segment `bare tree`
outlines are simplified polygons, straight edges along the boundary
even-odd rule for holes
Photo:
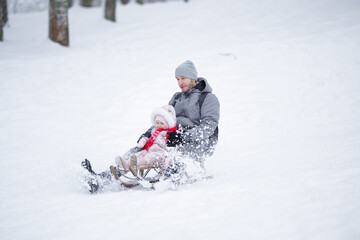
[[[68,9],[67,4],[68,4],[67,0],[50,0],[49,9],[49,38],[53,41],[58,43],[64,46],[69,46],[69,40],[68,19]]]
[[[3,33],[2,18],[2,14],[0,11],[0,41],[3,41]],[[1,6],[0,9],[1,11]]]
[[[84,7],[96,7],[101,6],[101,0],[80,0],[80,5]]]
[[[114,22],[116,21],[116,0],[106,0],[105,5],[105,19],[107,19]]]
[[[166,2],[169,0],[136,0],[137,3],[142,4],[152,3],[161,2]],[[188,0],[185,0],[186,3]]]
[[[3,27],[6,23],[8,19],[7,18],[7,9],[6,0],[0,0],[0,41],[3,41]]]
[[[8,20],[7,7],[7,0],[0,0],[0,6],[1,4],[0,8],[2,13],[1,12],[2,16],[2,25],[5,25],[6,24]]]

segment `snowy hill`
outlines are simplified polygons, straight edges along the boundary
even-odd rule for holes
[[[103,20],[103,8],[86,9],[76,5],[69,10],[70,48],[65,48],[47,39],[48,12],[9,14],[9,26],[4,28],[4,40],[0,45],[0,239],[132,239],[136,238],[163,239],[359,239],[360,235],[360,93],[360,2],[356,0],[322,0],[314,1],[292,0],[267,1],[251,0],[194,0],[187,3],[179,1],[141,5],[133,3],[117,8],[117,24]],[[149,116],[153,108],[166,104],[175,91],[179,91],[174,76],[174,69],[188,58],[195,63],[200,76],[207,78],[221,103],[220,140],[215,155],[205,163],[214,179],[173,190],[145,191],[111,191],[97,195],[89,195],[80,185],[80,161],[85,158],[92,160],[95,170],[105,170],[112,164],[116,155],[120,155],[134,145],[139,135],[150,126]]]

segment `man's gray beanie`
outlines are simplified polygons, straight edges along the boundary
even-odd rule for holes
[[[196,69],[192,61],[187,60],[187,61],[181,64],[176,68],[175,73],[175,77],[180,76],[186,77],[192,79],[197,80],[197,73]]]

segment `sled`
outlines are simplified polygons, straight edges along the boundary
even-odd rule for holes
[[[93,194],[105,191],[107,186],[112,184],[117,183],[124,188],[135,188],[151,190],[155,190],[155,184],[163,180],[169,180],[175,186],[195,183],[204,180],[211,179],[214,177],[210,175],[197,176],[193,176],[186,172],[181,164],[173,164],[174,168],[170,167],[166,169],[160,164],[156,164],[138,167],[135,174],[130,171],[126,172],[124,170],[118,169],[113,166],[111,166],[109,171],[106,171],[99,174],[93,171],[89,160],[85,159],[81,165],[87,170],[87,174],[84,178],[88,191]],[[115,170],[117,174],[113,174]]]
[[[160,181],[161,176],[162,177],[165,170],[163,166],[158,164],[152,164],[154,165],[149,165],[138,167],[135,172],[130,171],[126,172],[122,169],[118,169],[114,166],[110,166],[110,171],[116,180],[119,181],[121,185],[128,188],[132,188],[140,185],[140,182],[146,182],[150,184],[153,184]],[[117,175],[120,173],[120,176]]]

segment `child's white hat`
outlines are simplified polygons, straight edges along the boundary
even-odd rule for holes
[[[151,121],[154,126],[157,116],[160,116],[159,120],[161,120],[161,116],[166,122],[163,122],[169,127],[167,128],[172,128],[176,126],[176,115],[174,107],[170,105],[164,105],[163,107],[155,109],[152,113],[151,116]]]

